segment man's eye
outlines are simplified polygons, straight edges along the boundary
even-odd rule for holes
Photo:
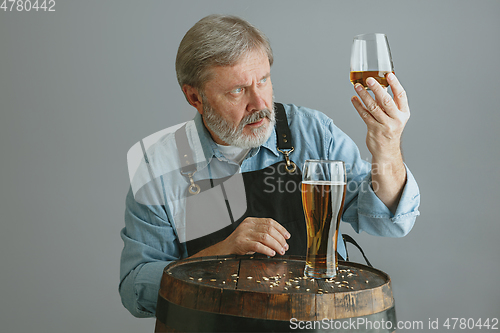
[[[243,90],[243,88],[237,88],[232,91],[231,92],[231,93],[236,94],[240,94]]]
[[[260,83],[265,83],[267,81],[267,77],[262,79],[261,78]]]

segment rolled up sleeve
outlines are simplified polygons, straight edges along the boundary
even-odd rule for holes
[[[407,180],[394,215],[377,196],[370,185],[371,177],[370,173],[365,177],[359,191],[357,201],[357,218],[354,218],[351,213],[344,217],[344,221],[351,223],[357,232],[365,231],[369,234],[390,237],[402,237],[408,234],[412,228],[419,213],[418,209],[420,202],[420,196],[418,186],[414,177],[406,165]]]
[[[165,209],[160,206],[147,206],[136,202],[131,191],[129,191],[126,202],[125,219],[125,225],[120,234],[124,244],[120,264],[120,280],[119,291],[123,305],[133,315],[137,317],[151,317],[155,315],[156,306],[161,279],[164,268],[171,262],[185,256],[180,247],[172,226],[169,222]]]

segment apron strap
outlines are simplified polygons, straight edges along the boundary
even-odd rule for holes
[[[289,149],[293,149],[291,132],[288,125],[286,114],[283,104],[279,103],[275,103],[276,128],[277,142],[277,147],[282,150]]]
[[[360,251],[368,266],[373,268],[372,264],[370,262],[366,256],[364,252],[358,243],[350,236],[346,234],[342,234],[342,239],[343,237],[344,244],[346,251],[346,256],[345,260],[348,261],[349,261],[349,256],[347,250],[347,243],[350,243],[357,247],[359,251]]]
[[[194,163],[194,159],[192,155],[192,151],[189,143],[186,131],[186,125],[182,126],[182,127],[175,131],[175,140],[178,154],[181,165],[181,174],[185,175],[193,173],[196,171],[196,166]]]
[[[296,164],[289,159],[289,154],[293,152],[294,148],[292,144],[292,137],[291,132],[289,128],[284,107],[281,103],[275,103],[276,117],[276,124],[277,146],[277,150],[283,154],[285,158],[286,164],[285,168],[288,173],[293,174],[296,170]]]
[[[190,183],[188,190],[191,195],[195,195],[200,193],[201,189],[199,185],[194,182],[193,176],[196,171],[196,166],[189,143],[186,131],[186,125],[184,125],[175,132],[175,138],[179,160],[181,165],[181,169],[180,171],[183,176],[188,176]]]

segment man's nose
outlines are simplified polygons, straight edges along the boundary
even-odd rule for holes
[[[264,97],[264,92],[259,90],[257,87],[253,87],[250,91],[249,102],[248,100],[247,111],[251,112],[258,111],[259,111],[266,108],[266,105]]]

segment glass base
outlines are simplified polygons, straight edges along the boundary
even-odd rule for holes
[[[308,278],[319,279],[323,279],[332,278],[336,276],[337,274],[337,270],[335,267],[323,269],[314,268],[306,264],[304,271],[304,276]]]

